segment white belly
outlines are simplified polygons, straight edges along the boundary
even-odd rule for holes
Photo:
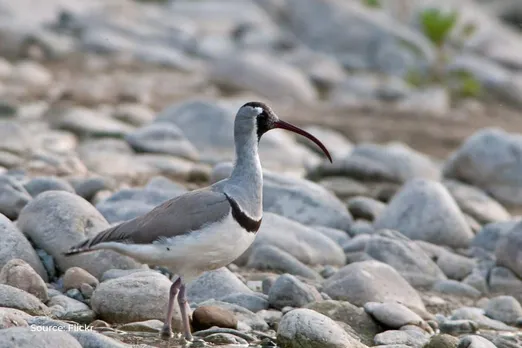
[[[245,252],[254,241],[256,234],[244,230],[233,218],[230,213],[224,220],[185,235],[173,237],[161,243],[155,244],[126,244],[104,243],[106,248],[114,250],[134,258],[143,263],[166,267],[173,273],[180,276],[187,282],[205,272],[225,266],[231,263]]]

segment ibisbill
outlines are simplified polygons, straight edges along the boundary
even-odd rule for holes
[[[258,153],[258,144],[264,134],[273,129],[284,129],[305,136],[317,144],[332,162],[331,156],[323,144],[311,134],[291,124],[281,120],[268,105],[260,102],[249,102],[240,107],[236,115],[234,125],[234,134],[236,157],[232,173],[229,177],[206,187],[192,191],[167,201],[145,214],[105,230],[93,237],[71,247],[64,255],[72,255],[106,249],[131,257],[142,263],[165,267],[173,274],[177,275],[177,279],[171,284],[167,313],[161,333],[162,338],[169,338],[173,335],[171,325],[176,295],[182,318],[184,338],[188,341],[192,340],[189,317],[190,310],[186,294],[186,284],[205,272],[229,265],[246,251],[253,242],[262,223],[263,209],[263,184],[262,169]]]

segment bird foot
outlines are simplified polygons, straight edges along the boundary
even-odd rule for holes
[[[166,340],[168,340],[174,336],[174,334],[170,327],[168,326],[164,326],[160,332],[160,335],[161,339]]]

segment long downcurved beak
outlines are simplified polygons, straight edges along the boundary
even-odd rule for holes
[[[315,137],[309,133],[287,122],[281,120],[277,120],[279,121],[274,122],[273,127],[276,128],[284,129],[301,135],[309,139],[319,146],[331,162],[332,162],[332,159],[328,151],[324,145]]]

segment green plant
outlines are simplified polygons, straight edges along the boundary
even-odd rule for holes
[[[455,82],[453,90],[453,94],[457,97],[464,98],[479,98],[482,94],[482,86],[480,82],[470,73],[466,71],[458,71],[453,73],[451,79]]]
[[[376,8],[381,8],[381,5],[380,0],[363,0],[363,4],[367,6],[367,7]]]
[[[420,22],[424,35],[428,37],[432,42],[432,43],[438,47],[442,47],[446,41],[451,31],[454,27],[458,18],[458,13],[455,11],[447,12],[434,8],[430,8],[421,12],[420,17]]]

